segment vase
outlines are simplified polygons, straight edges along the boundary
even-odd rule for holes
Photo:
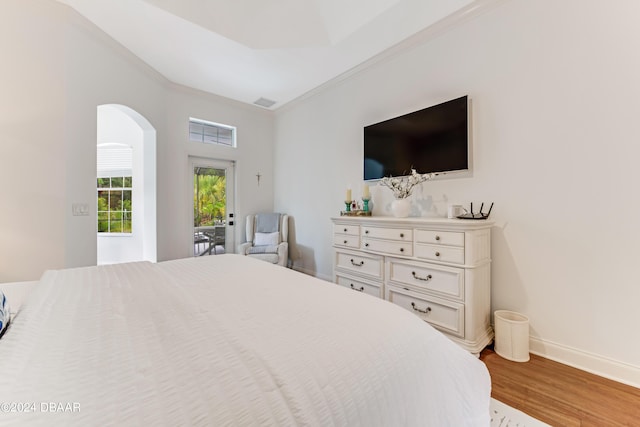
[[[400,218],[404,218],[409,216],[410,208],[410,203],[408,199],[404,198],[405,199],[395,199],[391,204],[391,211],[394,217]]]

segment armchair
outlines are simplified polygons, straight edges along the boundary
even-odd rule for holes
[[[288,215],[276,213],[260,213],[256,214],[248,215],[246,219],[246,242],[238,245],[238,253],[244,255],[249,256],[286,267],[288,260]]]

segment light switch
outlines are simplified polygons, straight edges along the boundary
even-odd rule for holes
[[[89,205],[85,203],[73,203],[72,206],[72,215],[75,216],[89,216]]]

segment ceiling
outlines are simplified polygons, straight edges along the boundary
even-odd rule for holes
[[[108,0],[57,0],[70,6],[172,82],[251,104],[260,98],[276,101],[269,109],[276,109],[360,65],[406,39],[430,27],[455,13],[474,8],[481,1],[467,0]]]

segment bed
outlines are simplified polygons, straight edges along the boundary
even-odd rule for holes
[[[34,285],[0,341],[0,425],[68,426],[109,425],[180,426],[489,426],[490,377],[483,363],[414,315],[390,303],[300,273],[243,256],[228,254],[155,263],[144,262],[49,271]]]

